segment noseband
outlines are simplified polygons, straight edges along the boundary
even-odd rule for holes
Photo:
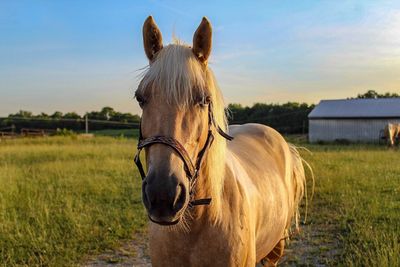
[[[224,132],[216,123],[212,110],[212,101],[208,105],[208,133],[206,141],[203,147],[198,154],[196,160],[195,164],[194,164],[184,146],[177,140],[171,137],[165,136],[154,136],[143,139],[140,124],[139,131],[139,139],[137,147],[137,152],[135,156],[134,161],[137,166],[143,181],[146,177],[143,166],[140,160],[140,153],[144,147],[148,147],[154,144],[163,144],[170,147],[175,150],[182,160],[184,164],[184,169],[190,185],[190,198],[189,207],[200,205],[209,205],[212,198],[208,198],[193,200],[194,188],[195,187],[204,156],[211,145],[214,139],[212,128],[214,127],[221,136],[228,140],[233,140],[233,137]]]

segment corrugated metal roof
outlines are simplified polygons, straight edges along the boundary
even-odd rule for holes
[[[312,110],[308,116],[310,119],[323,118],[400,118],[400,98],[379,98],[377,99],[351,99],[329,100],[321,100],[319,104]]]

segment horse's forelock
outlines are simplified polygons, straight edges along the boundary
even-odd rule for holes
[[[186,108],[197,100],[198,96],[206,93],[207,88],[206,69],[198,62],[189,46],[179,43],[175,43],[167,46],[158,52],[156,58],[149,67],[145,69],[139,90],[145,91],[148,96],[156,95],[163,98],[169,104],[175,105],[180,108]]]

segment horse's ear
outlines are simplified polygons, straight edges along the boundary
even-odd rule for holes
[[[162,35],[152,16],[149,16],[144,23],[143,28],[143,37],[144,49],[147,56],[150,62],[155,58],[156,53],[160,51],[161,50],[163,46],[162,41]]]
[[[210,23],[206,17],[203,17],[201,23],[197,29],[194,35],[193,40],[193,52],[195,55],[201,62],[206,63],[209,56],[211,52],[212,42],[212,28]]]

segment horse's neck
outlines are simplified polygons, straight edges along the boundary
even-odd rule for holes
[[[238,181],[235,176],[229,164],[225,163],[224,167],[225,167],[223,186],[221,189],[221,194],[211,196],[214,202],[218,201],[220,205],[217,210],[218,214],[218,219],[216,220],[213,207],[205,205],[195,207],[192,212],[190,223],[188,225],[191,232],[200,234],[203,231],[214,231],[216,228],[221,234],[231,227],[236,223],[231,221],[233,220],[237,221],[239,215],[243,215],[242,210],[243,199],[238,185]],[[204,194],[197,197],[207,197],[211,195]],[[212,179],[212,177],[207,177],[207,179]],[[200,182],[199,186],[201,186]]]

